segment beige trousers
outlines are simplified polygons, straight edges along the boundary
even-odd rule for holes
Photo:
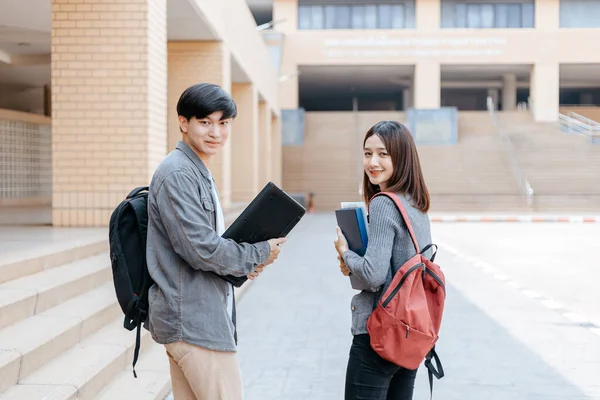
[[[223,352],[210,350],[180,341],[165,345],[170,365],[170,371],[174,400],[243,400],[243,393],[240,369],[236,352]]]

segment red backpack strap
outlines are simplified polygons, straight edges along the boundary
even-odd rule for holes
[[[371,197],[370,203],[375,197],[380,196],[385,196],[393,200],[405,223],[407,227],[414,245],[417,253],[420,253],[418,242],[411,223],[407,213],[406,209],[397,194],[389,192],[380,192]]]

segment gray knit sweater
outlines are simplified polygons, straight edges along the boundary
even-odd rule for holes
[[[367,250],[364,258],[351,251],[346,251],[343,256],[346,264],[354,276],[360,279],[376,290],[382,287],[383,291],[379,290],[375,292],[365,290],[353,297],[351,304],[352,316],[352,326],[351,331],[353,335],[363,334],[367,333],[366,322],[374,308],[375,302],[391,283],[394,273],[408,260],[417,253],[416,252],[407,228],[400,214],[392,200],[383,196],[379,196],[371,201],[369,208],[369,224],[368,228],[369,240]],[[430,223],[428,215],[413,207],[408,197],[399,195],[406,209],[421,249],[431,243]]]

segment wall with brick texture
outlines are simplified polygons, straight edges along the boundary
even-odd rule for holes
[[[53,110],[52,114],[53,146],[53,225],[58,226],[105,226],[114,208],[133,187],[149,184],[150,176],[165,153],[167,131],[166,122],[166,0],[98,0],[91,2],[68,0],[52,0],[52,89]]]
[[[248,83],[234,83],[232,86],[232,95],[238,107],[238,116],[234,121],[230,140],[232,147],[232,198],[234,202],[240,202],[252,200],[258,191],[259,169],[259,142],[258,95],[255,85]]]
[[[272,164],[273,160],[272,141],[272,134],[271,111],[268,104],[265,102],[259,102],[259,133],[259,160],[258,164],[259,166],[259,179],[258,183],[259,189],[265,186],[268,182],[272,180]]]
[[[231,93],[231,56],[224,43],[211,41],[168,41],[168,67],[169,71],[168,82],[168,123],[169,135],[167,152],[172,151],[181,138],[176,107],[179,97],[188,87],[198,83],[215,83]],[[209,168],[215,180],[224,207],[228,207],[231,203],[231,145],[230,140],[210,162]]]

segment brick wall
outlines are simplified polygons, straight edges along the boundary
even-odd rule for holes
[[[272,141],[272,132],[271,111],[269,105],[265,102],[260,102],[259,105],[259,171],[259,181],[258,183],[259,189],[263,187],[272,179],[272,164],[273,160]]]
[[[112,210],[132,188],[149,183],[149,177],[165,152],[167,128],[165,124],[166,116],[166,0],[100,0],[85,3],[72,0],[52,0],[52,45],[53,215],[53,225],[58,226],[101,226],[107,224]]]
[[[219,85],[227,91],[231,93],[231,55],[225,46],[220,42],[184,41],[168,41],[168,67],[169,71],[168,84],[168,124],[169,130],[168,151],[172,151],[181,137],[177,116],[176,105],[179,98],[185,89],[197,83],[211,83]],[[215,180],[224,207],[228,207],[231,203],[231,142],[229,141],[223,149],[211,160],[209,168]]]
[[[234,83],[232,86],[232,94],[238,106],[238,115],[233,124],[230,142],[232,147],[232,199],[237,202],[251,200],[258,193],[259,169],[259,141],[258,94],[256,89],[251,83]]]

